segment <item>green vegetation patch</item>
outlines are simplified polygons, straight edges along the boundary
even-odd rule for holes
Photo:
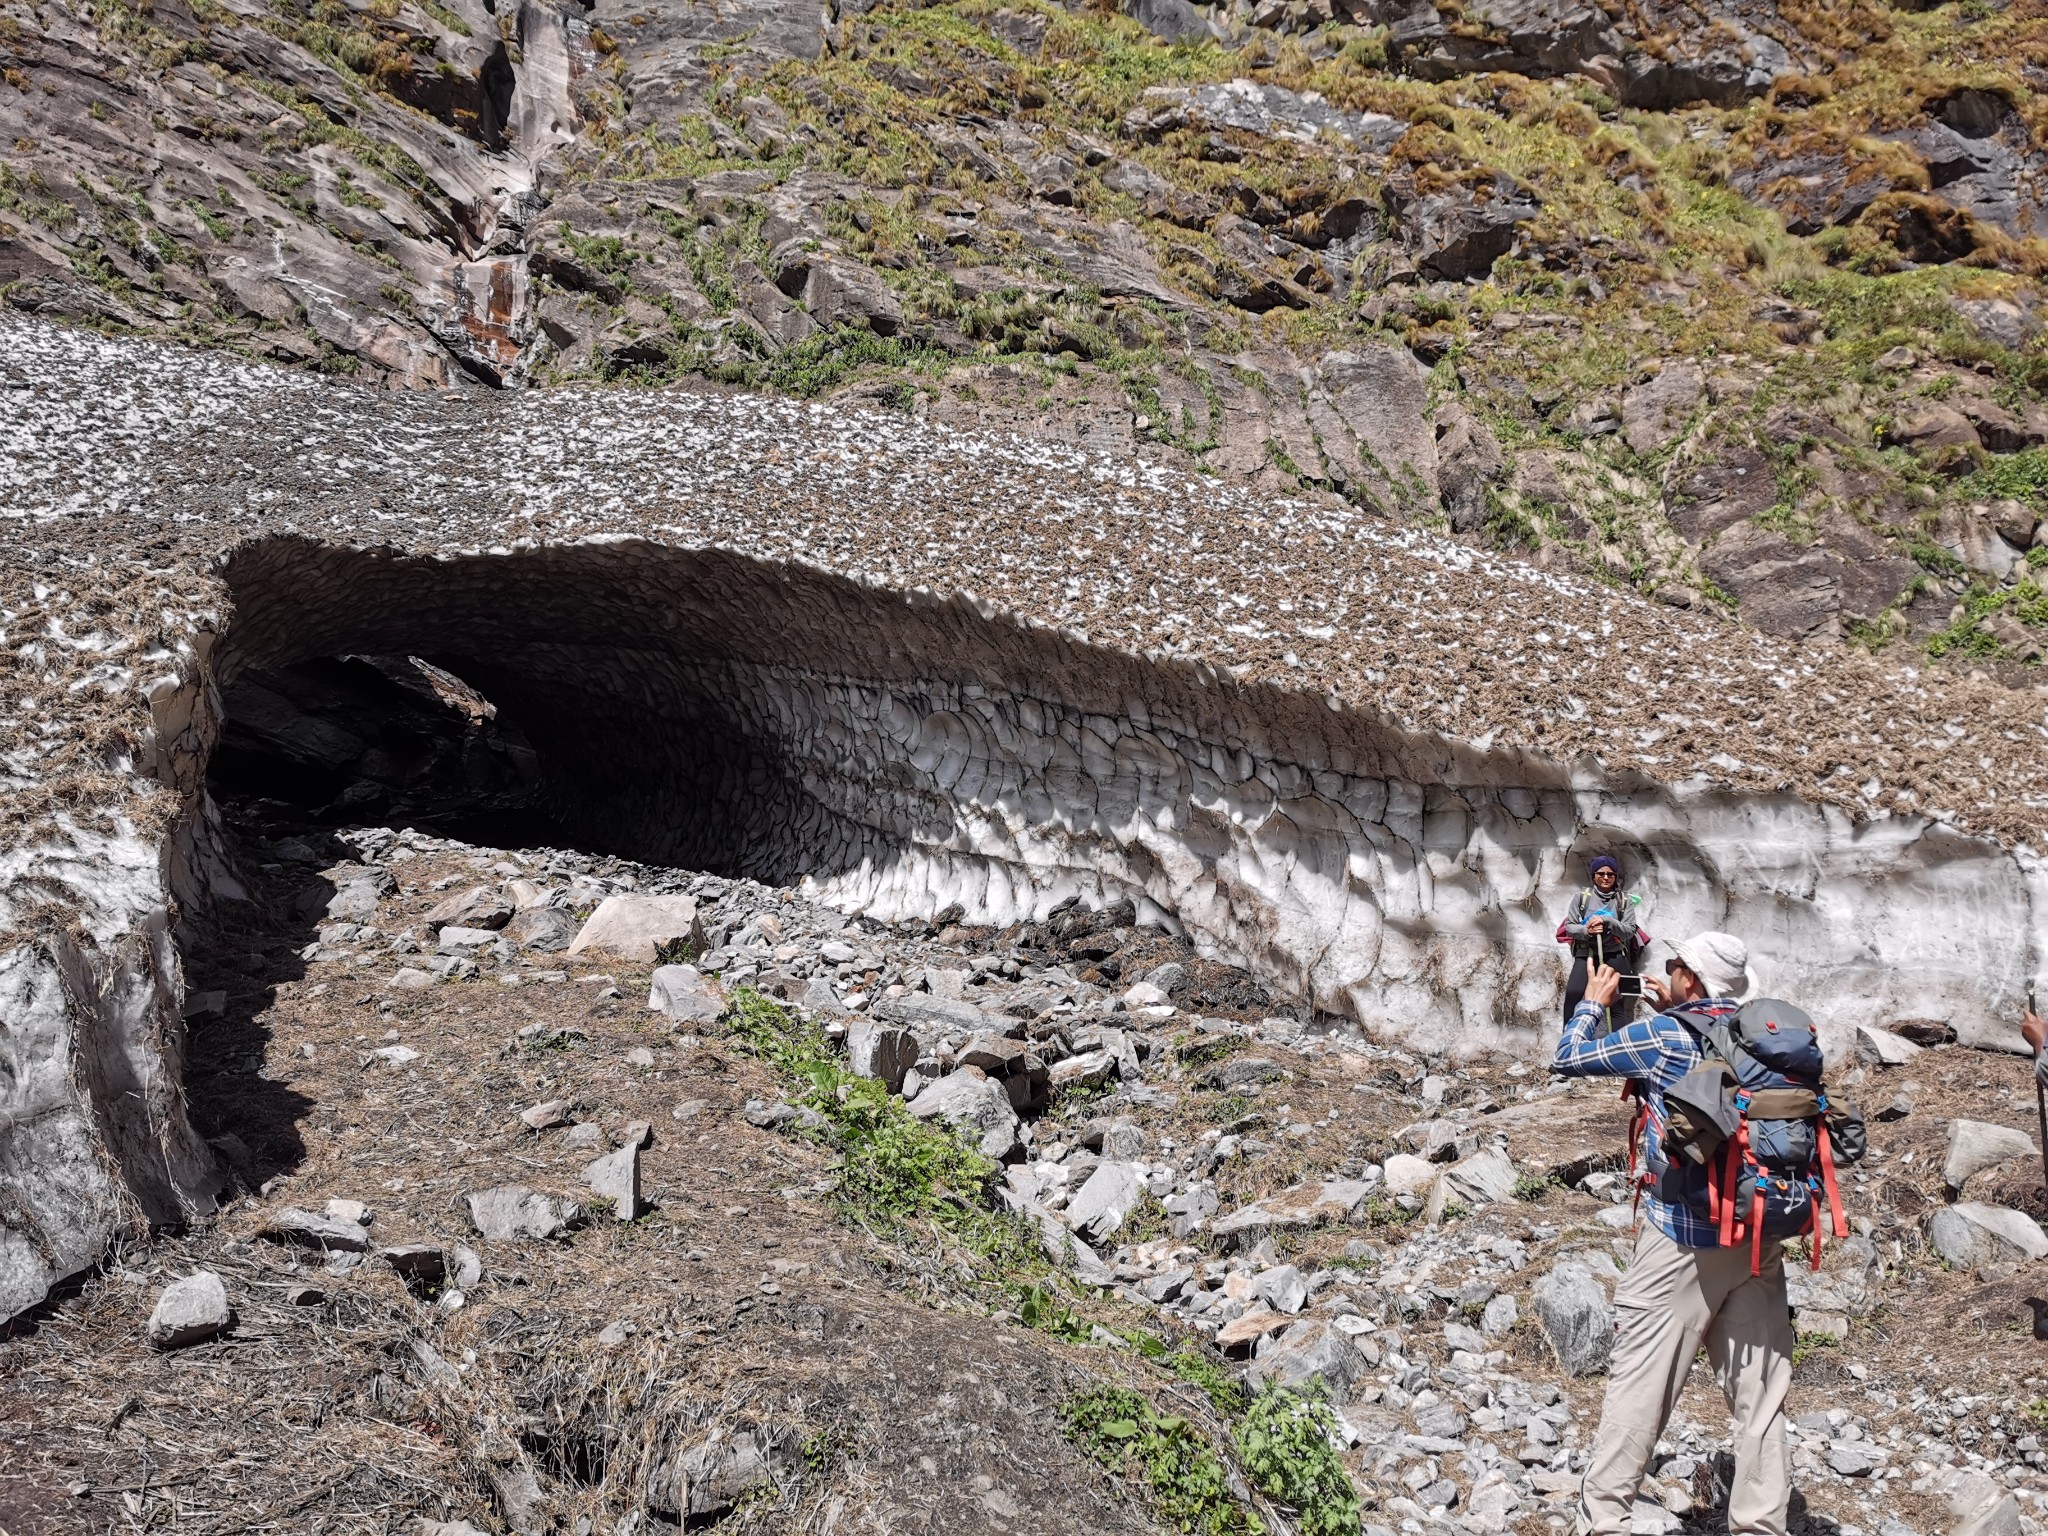
[[[748,988],[734,991],[723,1020],[737,1044],[772,1067],[791,1083],[790,1102],[822,1118],[810,1134],[841,1149],[835,1195],[843,1214],[860,1225],[889,1232],[923,1224],[937,1229],[985,1259],[999,1260],[1005,1268],[1029,1268],[1042,1263],[1035,1243],[1018,1223],[992,1208],[991,1190],[1000,1168],[945,1129],[919,1120],[879,1082],[849,1073],[819,1028]]]
[[[1229,1474],[1219,1455],[1185,1417],[1160,1414],[1144,1396],[1128,1388],[1099,1383],[1071,1399],[1062,1411],[1062,1426],[1069,1438],[1099,1463],[1143,1485],[1155,1515],[1172,1529],[1197,1536],[1260,1536],[1266,1526],[1231,1494]]]
[[[1296,1529],[1304,1536],[1355,1536],[1361,1521],[1359,1498],[1335,1447],[1335,1412],[1318,1396],[1302,1396],[1280,1388],[1268,1388],[1252,1404],[1235,1432],[1245,1471],[1259,1491],[1296,1511]]]

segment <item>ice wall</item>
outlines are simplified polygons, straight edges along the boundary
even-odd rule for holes
[[[1647,898],[1653,935],[1723,927],[1749,940],[1770,988],[1807,1006],[1837,1040],[1856,1022],[1943,1021],[1972,1043],[2013,1044],[2012,1020],[2045,951],[2035,860],[1918,819],[1854,823],[1835,807],[1607,773],[1597,765],[1414,735],[1304,689],[1246,688],[1198,663],[1141,659],[991,613],[968,600],[893,592],[716,552],[682,552],[636,541],[423,561],[273,540],[230,567],[237,613],[221,665],[269,664],[355,649],[421,653],[466,676],[520,723],[544,761],[556,815],[592,842],[656,860],[804,882],[820,898],[885,919],[926,917],[956,902],[991,924],[1039,914],[1071,894],[1105,902],[1128,894],[1212,955],[1245,964],[1276,986],[1391,1039],[1444,1052],[1536,1051],[1555,1024],[1566,963],[1553,931],[1594,850],[1618,853]]]

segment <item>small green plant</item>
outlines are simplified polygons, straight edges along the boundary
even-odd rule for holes
[[[1554,1180],[1525,1173],[1517,1174],[1511,1193],[1514,1199],[1527,1202],[1539,1201],[1545,1197],[1553,1186]]]
[[[1224,1463],[1184,1417],[1162,1415],[1141,1395],[1131,1389],[1102,1384],[1078,1394],[1062,1411],[1062,1426],[1069,1438],[1102,1465],[1144,1483],[1153,1508],[1164,1524],[1192,1536],[1262,1536],[1264,1524],[1231,1497]]]
[[[2048,1398],[2036,1397],[2030,1401],[2023,1412],[2028,1423],[2038,1428],[2048,1428]]]
[[[1019,1316],[1026,1327],[1047,1333],[1070,1342],[1086,1342],[1090,1336],[1090,1325],[1076,1314],[1064,1303],[1041,1286],[1034,1285],[1024,1291],[1019,1304]]]
[[[701,946],[695,938],[685,935],[661,941],[655,945],[655,963],[657,967],[663,966],[689,964],[695,961],[701,952]]]
[[[1203,1391],[1217,1412],[1227,1418],[1234,1419],[1244,1412],[1249,1403],[1249,1397],[1243,1385],[1226,1369],[1191,1345],[1184,1344],[1163,1359],[1163,1363],[1179,1379]]]
[[[1401,1226],[1413,1222],[1419,1214],[1419,1209],[1409,1210],[1392,1200],[1374,1196],[1368,1200],[1364,1213],[1366,1222],[1370,1226]]]
[[[1795,1346],[1792,1358],[1794,1368],[1797,1369],[1822,1351],[1835,1349],[1841,1343],[1832,1333],[1801,1332],[1796,1335]]]
[[[1361,1521],[1360,1502],[1332,1438],[1336,1417],[1320,1396],[1303,1396],[1279,1387],[1269,1387],[1253,1402],[1235,1433],[1245,1473],[1260,1491],[1297,1512],[1296,1525],[1302,1536],[1355,1536]]]
[[[821,1115],[827,1127],[814,1133],[840,1146],[836,1199],[843,1214],[862,1225],[887,1231],[918,1224],[932,1225],[1000,1269],[1028,1273],[1044,1263],[1034,1239],[1020,1223],[994,1209],[990,1194],[999,1167],[946,1130],[916,1119],[882,1083],[847,1072],[819,1029],[752,990],[740,987],[733,992],[723,1019],[736,1043],[774,1068],[791,1082],[790,1102]]]

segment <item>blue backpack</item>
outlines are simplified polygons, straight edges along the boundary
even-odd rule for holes
[[[1836,1180],[1836,1164],[1860,1162],[1866,1148],[1864,1125],[1851,1104],[1831,1104],[1822,1082],[1823,1058],[1812,1021],[1801,1009],[1768,997],[1740,1005],[1710,1000],[1681,1006],[1668,1014],[1695,1035],[1705,1056],[1700,1065],[1662,1094],[1664,1128],[1660,1138],[1644,1138],[1650,1105],[1641,1095],[1631,1139],[1631,1162],[1644,1140],[1639,1184],[1670,1204],[1682,1203],[1710,1221],[1725,1248],[1750,1243],[1753,1274],[1760,1268],[1762,1240],[1812,1234],[1812,1264],[1818,1269],[1824,1226],[1839,1240],[1849,1234]]]

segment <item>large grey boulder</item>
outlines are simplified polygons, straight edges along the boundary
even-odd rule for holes
[[[215,1212],[218,1195],[233,1181],[217,1155],[193,1129],[186,1117],[183,1056],[186,1036],[167,912],[155,903],[110,938],[54,926],[30,942],[14,934],[0,950],[0,1008],[7,1066],[0,1070],[0,1227],[0,1323],[41,1302],[52,1286],[91,1267],[118,1235],[200,1222]],[[111,881],[103,852],[74,858],[69,867]],[[39,890],[54,890],[55,873],[45,873]]]
[[[2017,1210],[1976,1202],[1962,1202],[1934,1210],[1925,1221],[1928,1243],[1945,1262],[1960,1270],[1991,1263],[2037,1260],[2048,1256],[2048,1237],[2031,1217]]]
[[[1366,1361],[1348,1336],[1323,1318],[1306,1318],[1261,1339],[1246,1373],[1246,1382],[1256,1391],[1270,1384],[1298,1391],[1320,1381],[1333,1402],[1348,1401],[1352,1387],[1366,1370]]]
[[[1951,1191],[1960,1191],[1973,1175],[2012,1160],[2039,1157],[2039,1150],[2032,1138],[2017,1130],[1992,1123],[1957,1118],[1950,1123],[1948,1151],[1943,1168],[1944,1179]]]
[[[911,1113],[921,1119],[939,1119],[978,1136],[977,1149],[986,1157],[1005,1162],[1018,1150],[1018,1117],[1003,1086],[976,1069],[963,1066],[923,1088],[907,1105]]]
[[[1596,1374],[1607,1367],[1613,1344],[1614,1312],[1605,1289],[1588,1267],[1571,1259],[1563,1259],[1534,1284],[1530,1304],[1540,1326],[1564,1370],[1575,1377]]]
[[[178,1348],[213,1338],[230,1327],[233,1316],[223,1281],[213,1272],[201,1270],[172,1283],[161,1294],[147,1324],[146,1333],[149,1343],[160,1349]]]
[[[1069,1202],[1065,1214],[1068,1226],[1092,1242],[1100,1242],[1119,1229],[1147,1193],[1140,1165],[1118,1161],[1107,1161],[1099,1164]]]
[[[483,1237],[496,1241],[557,1238],[583,1222],[585,1211],[580,1203],[536,1192],[523,1186],[512,1185],[471,1193],[465,1197],[473,1225]]]
[[[699,937],[695,899],[683,894],[661,895],[614,894],[603,900],[569,946],[571,956],[596,950],[641,963],[650,963],[656,958],[657,945],[681,938]]]
[[[671,965],[657,968],[651,978],[648,1010],[662,1013],[675,1024],[705,1024],[714,1022],[722,1016],[726,1003],[722,987],[716,980],[702,975],[691,965]]]
[[[860,1076],[880,1081],[893,1093],[900,1092],[905,1078],[920,1053],[921,1043],[916,1035],[901,1026],[887,1024],[866,1018],[858,1018],[849,1025],[846,1037],[849,1070]]]

